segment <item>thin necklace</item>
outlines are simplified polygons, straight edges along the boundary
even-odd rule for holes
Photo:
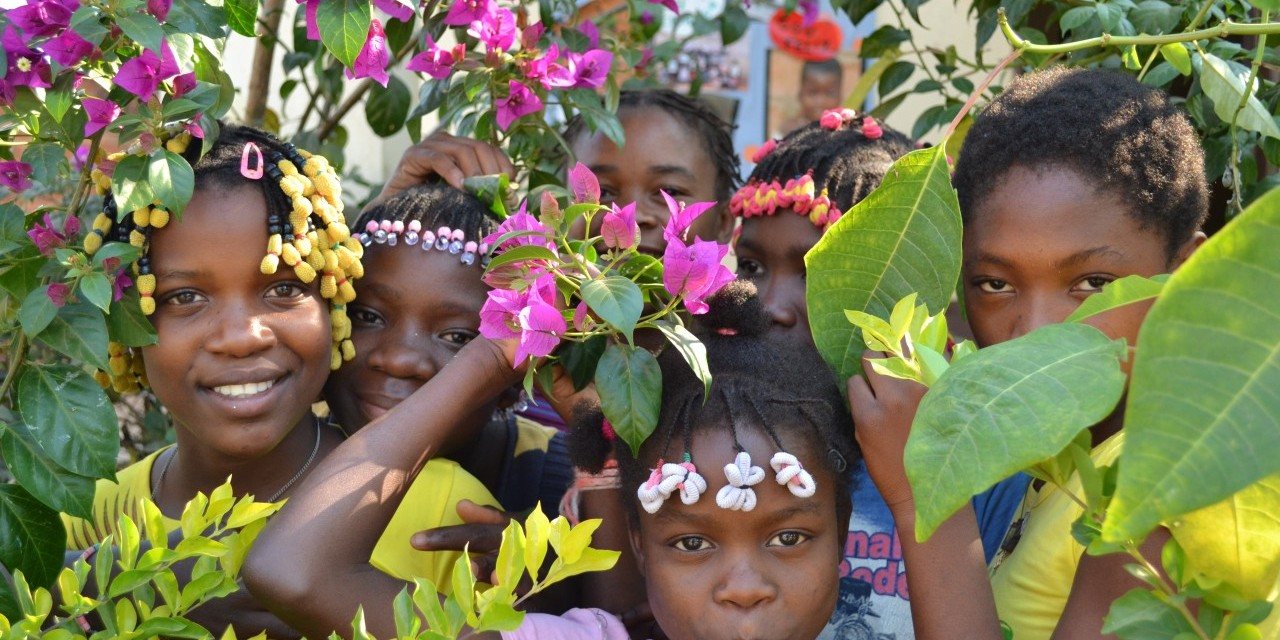
[[[302,467],[281,487],[265,502],[274,503],[303,476],[315,460],[321,443],[321,424],[318,416],[314,421],[316,436],[312,451]],[[178,452],[176,445],[173,451],[166,459],[159,475],[152,487],[152,500],[155,500],[172,463]]]

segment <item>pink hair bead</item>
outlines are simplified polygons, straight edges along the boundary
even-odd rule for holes
[[[451,240],[448,246],[448,249],[451,254],[457,255],[463,250],[463,242],[465,235],[463,231],[459,229],[454,229],[451,234]]]
[[[434,248],[437,250],[446,250],[449,245],[449,239],[451,231],[449,227],[441,226],[436,233],[436,240]]]

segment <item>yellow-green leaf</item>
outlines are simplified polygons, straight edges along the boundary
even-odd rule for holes
[[[1238,492],[1226,500],[1178,518],[1168,525],[1171,533],[1187,552],[1187,569],[1194,574],[1232,585],[1247,600],[1261,600],[1269,598],[1280,576],[1280,475],[1272,475]]]

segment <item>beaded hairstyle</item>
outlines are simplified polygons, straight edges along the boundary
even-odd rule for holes
[[[209,152],[197,160],[188,133],[181,133],[164,143],[169,150],[183,155],[192,163],[197,189],[258,184],[266,201],[268,241],[259,269],[265,274],[276,274],[281,262],[293,269],[299,280],[309,284],[319,277],[321,297],[329,301],[332,339],[331,370],[355,356],[346,306],[356,295],[351,281],[363,276],[362,245],[351,236],[344,220],[340,181],[334,169],[324,157],[303,151],[255,128],[227,125]],[[107,241],[128,242],[143,252],[133,267],[142,312],[150,316],[155,310],[156,277],[151,271],[149,252],[151,234],[170,223],[170,212],[157,202],[121,216],[110,190],[110,178],[95,170],[94,179],[98,192],[104,196],[103,210],[96,218],[85,240],[85,251],[92,255]],[[148,386],[141,360],[130,347],[114,343],[109,345],[109,372],[99,372],[99,382],[123,394]],[[115,154],[108,159],[117,160],[123,154]]]
[[[710,394],[704,396],[703,386],[677,351],[668,349],[658,357],[663,376],[662,403],[657,427],[644,446],[640,457],[651,463],[635,458],[627,446],[615,446],[616,437],[596,406],[582,404],[575,413],[569,444],[575,465],[589,472],[599,472],[611,451],[616,455],[628,512],[637,516],[637,506],[655,514],[667,500],[678,495],[686,505],[701,500],[709,485],[690,454],[693,437],[700,432],[726,430],[733,434],[734,450],[722,468],[728,483],[714,498],[718,506],[727,510],[752,511],[757,501],[753,486],[770,478],[800,497],[812,496],[817,482],[791,451],[802,451],[815,458],[804,462],[824,468],[835,481],[838,517],[846,522],[851,509],[850,487],[843,474],[858,461],[859,453],[853,438],[852,422],[834,377],[811,345],[786,342],[768,332],[769,323],[752,282],[733,281],[709,301],[711,310],[699,319],[711,330],[701,331],[713,380]],[[772,474],[753,464],[736,435],[744,428],[760,429],[775,447],[769,462]],[[766,380],[758,374],[762,363],[768,363],[772,373]],[[672,454],[679,458],[670,462],[660,459]]]
[[[773,215],[783,210],[806,216],[821,230],[825,230],[846,211],[876,188],[894,161],[912,150],[914,146],[909,138],[870,117],[848,109],[833,109],[825,112],[820,120],[799,129],[780,140],[770,140],[760,147],[753,159],[756,166],[747,182],[730,200],[730,213],[741,218]]]
[[[360,231],[354,235],[366,247],[374,245],[399,246],[418,249],[425,252],[438,251],[457,256],[461,265],[486,267],[489,260],[489,245],[482,241],[496,230],[498,222],[490,210],[474,195],[454,188],[442,182],[430,182],[404,191],[390,199],[367,208],[353,226]]]

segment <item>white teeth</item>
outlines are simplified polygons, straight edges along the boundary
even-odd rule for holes
[[[274,385],[274,381],[266,381],[262,382],[243,384],[218,386],[213,388],[214,392],[227,397],[236,398],[247,397],[261,393],[269,389]]]

